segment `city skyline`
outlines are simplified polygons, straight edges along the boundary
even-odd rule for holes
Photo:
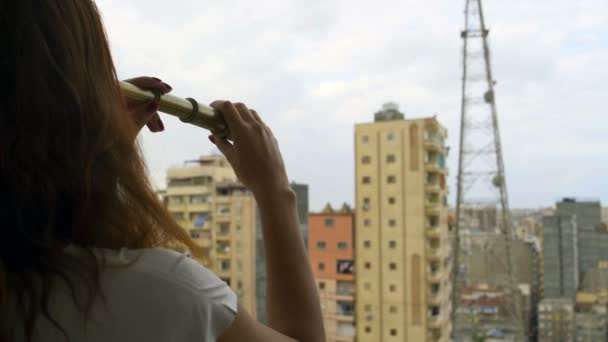
[[[448,129],[451,152],[448,161],[451,187],[450,204],[454,206],[461,73],[460,64],[463,2],[439,1],[431,4],[385,1],[381,7],[375,2],[311,1],[305,5],[294,2],[263,1],[252,4],[234,1],[204,4],[184,0],[179,6],[168,8],[158,2],[99,0],[98,4],[104,17],[119,73],[122,78],[145,74],[161,77],[175,88],[175,95],[194,97],[205,103],[219,97],[241,100],[258,109],[274,130],[280,142],[290,176],[293,180],[310,185],[311,210],[320,211],[325,203],[354,203],[354,171],[353,140],[354,124],[373,121],[373,114],[386,101],[398,102],[407,119],[436,114]],[[517,0],[509,3],[487,2],[485,6],[490,26],[502,138],[505,152],[506,173],[512,207],[546,207],[565,196],[596,198],[606,203],[608,198],[607,180],[601,176],[608,170],[608,164],[601,159],[608,142],[603,135],[608,125],[600,119],[602,86],[608,78],[608,69],[600,63],[608,57],[608,22],[601,17],[608,7],[602,0],[572,2],[560,1],[544,4]],[[167,167],[207,154],[213,150],[206,137],[208,133],[165,118],[166,133],[152,137],[150,133],[144,133],[144,148],[154,182],[162,185]],[[585,72],[592,65],[594,73]]]

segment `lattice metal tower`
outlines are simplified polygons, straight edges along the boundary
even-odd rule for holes
[[[456,273],[456,285],[453,294],[453,319],[458,306],[462,287],[468,285],[467,272],[467,259],[471,244],[471,233],[484,232],[488,234],[495,233],[506,240],[505,255],[488,255],[487,258],[498,258],[504,262],[505,278],[494,282],[505,291],[506,304],[505,309],[514,326],[513,331],[519,342],[524,340],[524,328],[519,309],[510,244],[513,238],[504,167],[498,122],[494,88],[495,83],[492,73],[488,40],[489,31],[485,24],[481,0],[466,0],[465,15],[465,28],[461,34],[464,43],[463,50],[463,66],[460,139],[457,190],[456,224],[454,254]],[[458,329],[457,323],[454,319],[455,333]]]

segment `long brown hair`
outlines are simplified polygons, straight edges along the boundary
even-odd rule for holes
[[[49,313],[49,298],[57,278],[65,280],[75,297],[75,282],[87,284],[85,300],[77,305],[87,311],[99,291],[100,266],[91,252],[89,262],[72,257],[63,252],[63,245],[72,244],[87,248],[94,247],[115,249],[123,247],[136,248],[172,245],[194,248],[188,235],[174,221],[158,199],[149,183],[141,152],[135,140],[135,126],[128,114],[121,95],[107,40],[97,8],[91,0],[20,0],[0,2],[0,168],[0,335],[0,340],[12,340],[14,324],[23,327],[22,334],[31,341],[38,317],[42,315],[54,323],[57,328],[65,332]]]

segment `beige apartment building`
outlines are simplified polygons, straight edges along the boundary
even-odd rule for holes
[[[404,342],[435,341],[448,341],[451,333],[451,253],[448,236],[447,175],[446,160],[448,152],[444,142],[447,132],[435,118],[411,119],[405,120],[395,104],[387,104],[375,116],[375,122],[355,125],[356,184],[355,246],[356,282],[356,317],[357,341],[400,341]]]
[[[255,243],[256,209],[253,196],[237,179],[232,169],[223,156],[206,156],[194,161],[188,162],[184,166],[171,168],[167,173],[167,188],[164,196],[168,209],[182,227],[186,229],[200,248],[198,261],[213,271],[237,293],[240,302],[254,317],[256,312],[255,263]]]

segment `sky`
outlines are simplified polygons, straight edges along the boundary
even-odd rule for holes
[[[195,98],[204,104],[219,99],[243,102],[256,109],[273,130],[279,142],[290,179],[309,185],[310,209],[319,212],[327,201],[335,205],[354,202],[354,124],[373,121],[373,114],[387,101],[397,102],[407,118],[435,116],[448,130],[451,205],[455,205],[455,198],[460,107],[461,63],[464,0],[415,1],[411,0],[260,0],[176,0],[171,2],[155,0],[96,0],[104,19],[119,76],[123,79],[143,75],[159,77],[172,86],[174,95]],[[488,28],[494,77],[497,81],[495,90],[510,203],[513,208],[547,207],[563,197],[600,199],[606,207],[608,200],[608,112],[608,0],[512,0],[508,1],[484,0],[484,10]],[[207,138],[208,132],[164,115],[165,132],[158,134],[144,132],[142,138],[144,151],[152,179],[157,187],[164,187],[167,168],[217,151]]]

